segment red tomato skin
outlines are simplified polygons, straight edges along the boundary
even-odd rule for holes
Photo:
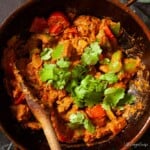
[[[114,38],[114,36],[112,32],[108,26],[106,24],[104,27],[104,31],[107,37],[110,39]]]
[[[117,40],[113,33],[112,32],[108,25],[105,25],[104,27],[104,31],[106,35],[110,41],[114,49],[117,45]]]
[[[66,16],[61,12],[57,11],[58,12],[54,12],[49,16],[48,21],[48,25],[51,26],[53,24],[57,24],[55,23],[61,22],[66,23],[64,24],[68,26],[70,24]]]
[[[98,104],[99,105],[96,105],[90,108],[87,108],[86,113],[87,111],[88,116],[93,119],[96,118],[102,118],[106,116],[106,112],[105,111],[102,107],[102,106]]]
[[[56,35],[57,35],[64,31],[64,29],[68,27],[70,24],[66,16],[61,12],[57,11],[58,12],[53,12],[49,17],[48,19],[49,31],[50,34],[55,36]]]
[[[52,26],[49,28],[49,33],[54,36],[55,36],[59,34],[63,31],[63,26],[61,24],[57,24]]]

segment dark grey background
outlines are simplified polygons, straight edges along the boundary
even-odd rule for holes
[[[22,3],[28,1],[26,0],[0,0],[0,25],[5,19],[6,18],[12,13],[10,12],[13,12],[16,8],[17,10],[17,6],[18,8]]]
[[[0,0],[0,26],[10,14],[22,4],[28,1],[26,0]],[[139,0],[139,1],[135,3],[135,4],[131,6],[131,8],[135,13],[139,15],[141,19],[145,22],[146,25],[150,28],[150,0]],[[150,150],[150,130],[148,130],[144,135],[137,143],[138,144],[133,145],[131,149],[142,150]],[[3,133],[0,132],[0,150],[13,150],[14,148],[13,143],[8,140]],[[121,2],[126,1],[124,0],[120,0]],[[147,3],[148,1],[149,3]]]

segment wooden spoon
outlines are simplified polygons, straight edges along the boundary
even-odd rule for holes
[[[59,143],[57,139],[57,137],[52,126],[52,124],[50,120],[50,118],[47,113],[41,106],[42,105],[38,104],[38,99],[34,97],[32,93],[31,93],[29,89],[25,84],[23,79],[19,72],[19,71],[15,66],[14,70],[14,74],[16,78],[17,82],[19,82],[21,86],[23,94],[25,95],[25,97],[27,104],[34,116],[40,123],[42,127],[43,131],[48,142],[49,146],[51,150],[61,150],[60,144]]]

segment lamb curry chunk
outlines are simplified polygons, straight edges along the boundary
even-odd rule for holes
[[[72,20],[61,12],[54,12],[47,18],[35,17],[28,32],[31,33],[26,37],[22,37],[19,35],[14,35],[8,42],[7,47],[5,50],[4,68],[6,73],[6,77],[5,81],[8,92],[12,98],[11,110],[14,116],[23,128],[29,128],[33,130],[40,130],[41,128],[40,123],[35,119],[26,103],[24,93],[23,93],[20,85],[14,75],[14,66],[15,64],[34,96],[38,97],[38,102],[48,113],[59,141],[67,143],[74,143],[80,141],[84,141],[87,145],[91,145],[96,140],[106,137],[112,137],[118,134],[127,126],[129,117],[125,113],[131,110],[140,111],[142,107],[136,107],[139,102],[136,97],[136,96],[129,92],[129,84],[136,78],[138,70],[143,70],[144,67],[139,56],[130,57],[124,52],[125,50],[119,42],[119,39],[123,33],[123,32],[120,22],[115,22],[109,18],[104,18],[100,19],[93,16],[84,15],[78,16]]]

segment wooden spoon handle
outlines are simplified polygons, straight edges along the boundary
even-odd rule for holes
[[[39,121],[41,125],[45,136],[48,142],[49,146],[51,150],[61,150],[61,148],[56,136],[55,132],[52,126],[52,123],[51,123],[49,114],[46,112],[38,102],[39,100],[33,96],[33,95],[30,91],[28,87],[26,86],[22,77],[20,74],[18,69],[14,66],[14,74],[16,78],[17,82],[19,82],[22,89],[22,91],[25,96],[26,101],[28,106],[32,112],[35,118]]]
[[[55,133],[49,118],[48,116],[42,107],[36,102],[32,100],[30,95],[26,94],[25,97],[26,97],[26,101],[33,114],[39,122],[40,122],[43,129],[43,131],[45,135],[49,145],[51,149],[52,150],[61,150],[61,148],[58,141]]]

